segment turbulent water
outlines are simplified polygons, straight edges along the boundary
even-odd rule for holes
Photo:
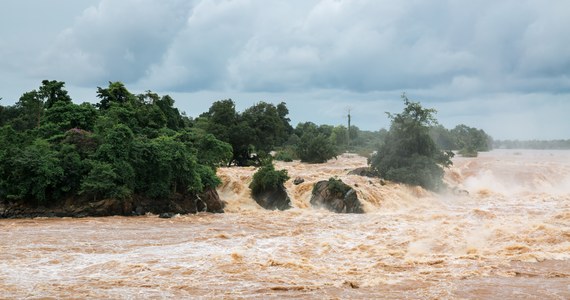
[[[482,154],[477,158],[456,158],[445,178],[449,185],[468,191],[470,195],[438,195],[419,189],[391,183],[382,185],[378,179],[347,175],[348,171],[367,164],[364,158],[347,154],[320,166],[278,162],[277,169],[286,168],[291,178],[302,177],[306,182],[296,186],[290,181],[286,184],[295,208],[286,212],[262,210],[249,196],[248,186],[254,168],[235,168],[218,170],[224,184],[217,190],[228,205],[225,214],[201,214],[162,219],[155,216],[64,219],[0,220],[0,298],[287,298],[349,299],[360,298],[389,298],[566,299],[570,298],[570,151],[535,151],[501,150]],[[356,189],[367,213],[360,215],[336,214],[310,207],[309,201],[313,182],[336,176]]]

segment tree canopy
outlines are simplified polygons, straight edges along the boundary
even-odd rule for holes
[[[215,188],[220,182],[215,173],[215,169],[228,161],[231,154],[231,146],[202,131],[192,128],[192,122],[174,107],[174,100],[168,95],[160,96],[148,90],[145,94],[134,95],[120,82],[110,82],[108,87],[96,89],[100,102],[94,105],[89,103],[75,104],[65,90],[63,82],[44,80],[38,90],[26,92],[14,106],[0,106],[0,200],[19,201],[32,204],[45,205],[69,198],[86,198],[92,201],[104,198],[126,199],[139,195],[160,201],[176,194],[196,194],[207,188]]]
[[[391,121],[390,129],[387,134],[385,142],[379,147],[377,152],[370,160],[371,168],[384,178],[393,181],[416,185],[432,190],[437,190],[443,187],[443,168],[451,165],[452,152],[442,152],[429,135],[430,127],[436,125],[437,121],[435,117],[436,110],[428,108],[423,108],[420,103],[411,101],[403,93],[402,98],[405,106],[403,112],[396,114],[387,113]]]
[[[313,163],[323,163],[332,158],[336,158],[337,154],[337,149],[335,146],[331,137],[333,133],[333,127],[329,125],[324,125],[318,126],[311,122],[299,123],[295,129],[295,134],[300,137],[295,147],[296,153],[302,162]]]
[[[241,113],[238,113],[235,108],[235,103],[230,99],[214,102],[208,111],[200,116],[196,122],[197,127],[223,141],[228,143],[232,146],[233,156],[230,163],[240,166],[256,164],[260,163],[259,158],[265,156],[277,146],[284,144],[287,141],[292,130],[287,117],[288,112],[285,103],[281,103],[276,106],[272,104],[264,102],[260,102],[245,110]]]
[[[484,130],[471,127],[461,124],[450,130],[446,129],[441,125],[437,124],[430,129],[430,134],[432,138],[441,149],[452,150],[457,150],[462,155],[472,157],[477,156],[478,152],[487,151],[492,150],[493,140]]]

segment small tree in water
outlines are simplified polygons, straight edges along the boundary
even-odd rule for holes
[[[435,117],[436,110],[424,108],[417,102],[412,102],[403,93],[402,98],[405,105],[403,112],[396,114],[387,113],[391,121],[391,126],[386,138],[385,143],[381,145],[376,154],[370,158],[369,162],[372,169],[382,177],[388,180],[420,186],[432,190],[438,190],[444,186],[443,179],[444,172],[443,168],[451,165],[452,152],[444,152],[440,150],[430,136],[429,131],[430,127],[437,124]]]
[[[250,183],[249,187],[252,191],[252,195],[258,195],[270,189],[275,189],[283,186],[284,184],[289,178],[287,170],[275,170],[273,163],[269,160],[260,168],[257,171],[253,176],[252,182]]]

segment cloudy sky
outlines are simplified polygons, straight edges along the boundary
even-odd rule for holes
[[[345,123],[348,109],[352,112],[353,123],[363,129],[374,130],[389,126],[384,111],[399,112],[402,108],[400,96],[403,91],[412,99],[438,110],[438,120],[448,128],[461,123],[484,129],[495,138],[542,139],[570,138],[570,2],[566,0],[494,0],[462,1],[424,0],[412,1],[358,0],[207,0],[200,1],[120,0],[0,0],[0,105],[12,105],[23,92],[37,89],[42,79],[56,79],[64,82],[75,102],[96,102],[95,87],[108,85],[108,81],[122,81],[134,94],[149,90],[173,96],[178,107],[193,117],[207,110],[213,101],[232,98],[240,110],[262,101],[277,103],[286,101],[293,122],[310,121],[335,125]]]

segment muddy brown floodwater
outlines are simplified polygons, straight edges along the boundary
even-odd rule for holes
[[[472,158],[455,158],[453,167],[446,172],[446,180],[449,184],[468,191],[469,195],[438,195],[419,189],[391,183],[382,186],[378,179],[346,175],[349,170],[366,164],[366,159],[352,155],[344,155],[323,165],[305,165],[297,162],[277,164],[277,168],[287,168],[291,177],[304,177],[305,183],[299,185],[287,184],[295,208],[284,212],[262,210],[249,196],[248,184],[255,169],[249,168],[220,169],[219,174],[224,183],[219,189],[220,196],[229,203],[225,214],[200,214],[161,219],[156,216],[127,217],[0,220],[0,298],[131,298],[202,298],[211,299],[270,298],[325,299],[385,298],[544,299],[570,299],[570,151],[497,150]],[[360,215],[335,214],[309,207],[309,200],[313,182],[335,176],[356,188],[367,213]]]

